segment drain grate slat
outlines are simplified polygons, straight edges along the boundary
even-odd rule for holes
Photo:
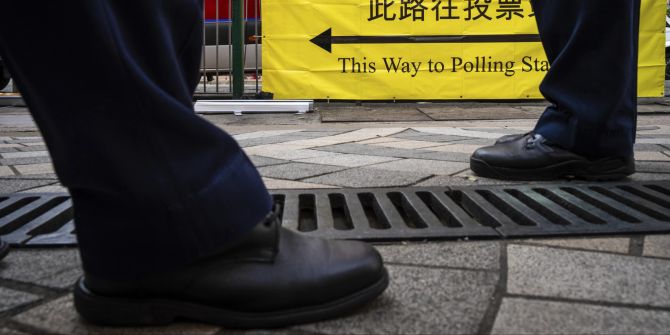
[[[495,186],[360,189],[272,190],[273,199],[283,208],[280,217],[284,227],[308,235],[330,238],[378,241],[475,238],[509,238],[549,236],[650,233],[670,232],[670,180],[639,183],[566,183],[551,185],[517,185]],[[14,245],[27,246],[76,245],[71,201],[67,194],[15,194],[0,196],[0,236]]]
[[[51,202],[64,201],[43,214],[23,225],[4,237],[13,243],[24,243],[35,235],[41,235],[50,233],[59,229],[69,221],[71,221],[72,213],[72,205],[70,200],[66,197],[59,197],[54,201]]]
[[[514,211],[526,218],[522,221],[518,220],[512,220],[516,223],[513,227],[503,226],[496,228],[504,234],[508,235],[524,231],[533,232],[539,229],[547,233],[547,235],[556,234],[565,231],[564,226],[556,223],[546,216],[539,213],[532,207],[527,205],[503,190],[494,193],[493,195],[498,198],[500,202],[505,203]]]

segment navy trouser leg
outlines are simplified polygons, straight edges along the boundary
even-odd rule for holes
[[[198,77],[202,36],[201,2],[197,0],[149,0],[135,1],[93,0],[43,1],[7,0],[0,3],[0,50],[25,98],[50,150],[56,171],[63,184],[70,189],[74,203],[75,223],[85,270],[98,276],[123,278],[172,269],[217,252],[228,242],[253,228],[271,210],[271,199],[257,171],[232,137],[196,115],[190,99]]]
[[[549,107],[538,121],[535,131],[561,146],[567,149],[590,158],[632,155],[635,136],[637,99],[637,46],[639,23],[640,0],[532,0],[540,34],[551,68],[540,87],[542,93],[553,105]]]

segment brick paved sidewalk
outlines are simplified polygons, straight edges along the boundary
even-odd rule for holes
[[[667,333],[670,328],[670,235],[636,236],[589,238],[440,242],[379,245],[393,278],[390,288],[381,298],[355,315],[342,319],[269,332],[252,332],[266,334],[469,334],[480,333],[513,334],[559,333],[654,334]],[[259,116],[246,116],[242,119],[220,116],[206,117],[234,135],[259,168],[269,188],[330,188],[493,184],[502,182],[476,177],[468,170],[468,158],[472,150],[505,134],[523,132],[531,128],[534,120],[322,124],[314,120],[315,116],[289,116],[271,116],[275,125],[263,125]],[[90,326],[81,321],[73,310],[69,288],[81,273],[76,249],[23,249],[14,251],[0,265],[0,334],[56,333],[61,334],[231,334],[217,327],[183,323],[165,328],[139,329],[106,329]],[[62,192],[39,134],[18,132],[16,128],[0,126],[0,192]],[[670,115],[648,115],[640,117],[636,155],[638,171],[630,180],[670,180]]]

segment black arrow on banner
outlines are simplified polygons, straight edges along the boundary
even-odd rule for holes
[[[312,39],[311,42],[325,50],[332,53],[332,44],[393,44],[416,43],[495,43],[518,42],[540,42],[539,35],[535,34],[489,35],[418,35],[414,36],[408,35],[365,36],[332,36],[332,28],[330,28]]]

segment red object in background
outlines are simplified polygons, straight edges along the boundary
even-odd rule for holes
[[[219,13],[218,20],[223,20],[225,21],[230,20],[230,3],[232,0],[204,0],[205,12],[205,20],[210,21],[217,21],[216,9],[216,5],[217,1],[219,2]],[[257,2],[260,2],[260,0],[245,0],[245,19],[260,19],[260,4],[258,4],[258,12],[256,12]]]

